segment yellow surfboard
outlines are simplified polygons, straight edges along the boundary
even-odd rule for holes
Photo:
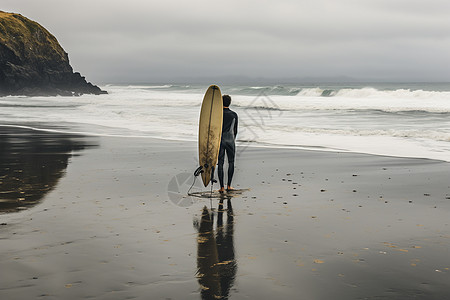
[[[202,180],[205,187],[207,186],[211,180],[215,167],[217,163],[220,146],[222,130],[223,114],[223,104],[221,92],[219,87],[215,85],[211,85],[206,92],[203,100],[200,114],[198,143],[199,149],[199,164],[203,167]]]

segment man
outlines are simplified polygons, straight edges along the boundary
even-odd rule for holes
[[[238,115],[233,111],[229,109],[231,102],[231,97],[228,95],[223,95],[223,118],[222,135],[219,153],[218,162],[218,175],[220,184],[220,188],[219,192],[222,193],[225,191],[224,186],[224,171],[223,169],[225,154],[226,153],[228,160],[228,166],[227,191],[233,190],[233,187],[231,185],[232,179],[234,172],[235,148],[235,141],[237,133],[238,123]]]

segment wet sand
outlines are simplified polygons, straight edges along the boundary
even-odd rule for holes
[[[384,157],[360,154],[265,148],[239,147],[234,182],[238,189],[250,189],[231,195],[214,195],[212,199],[187,195],[196,166],[196,143],[137,138],[90,137],[50,134],[0,127],[1,144],[0,171],[0,299],[445,299],[450,293],[450,252],[450,202],[449,163],[430,160]],[[197,193],[210,191],[197,180],[191,191]],[[12,138],[20,133],[20,139]]]

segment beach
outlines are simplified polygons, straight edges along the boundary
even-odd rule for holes
[[[450,299],[450,45],[450,1],[398,1],[296,1],[246,2],[230,1],[211,4],[200,1],[37,1],[3,0],[0,9],[0,300],[254,300],[423,300]],[[229,182],[233,176],[231,189],[216,181]]]
[[[450,197],[450,163],[438,160],[381,156],[364,154],[245,146],[238,147],[234,184],[240,192],[207,198],[210,187],[204,188],[197,179],[190,191],[204,197],[189,196],[187,192],[194,180],[192,173],[197,167],[197,144],[189,141],[172,141],[147,137],[115,137],[47,132],[15,127],[0,127],[1,146],[0,269],[0,299],[356,299],[443,299],[449,295]]]

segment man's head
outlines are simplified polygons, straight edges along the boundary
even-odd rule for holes
[[[223,98],[223,106],[225,107],[229,107],[231,102],[231,97],[228,95],[223,95],[222,100]]]

